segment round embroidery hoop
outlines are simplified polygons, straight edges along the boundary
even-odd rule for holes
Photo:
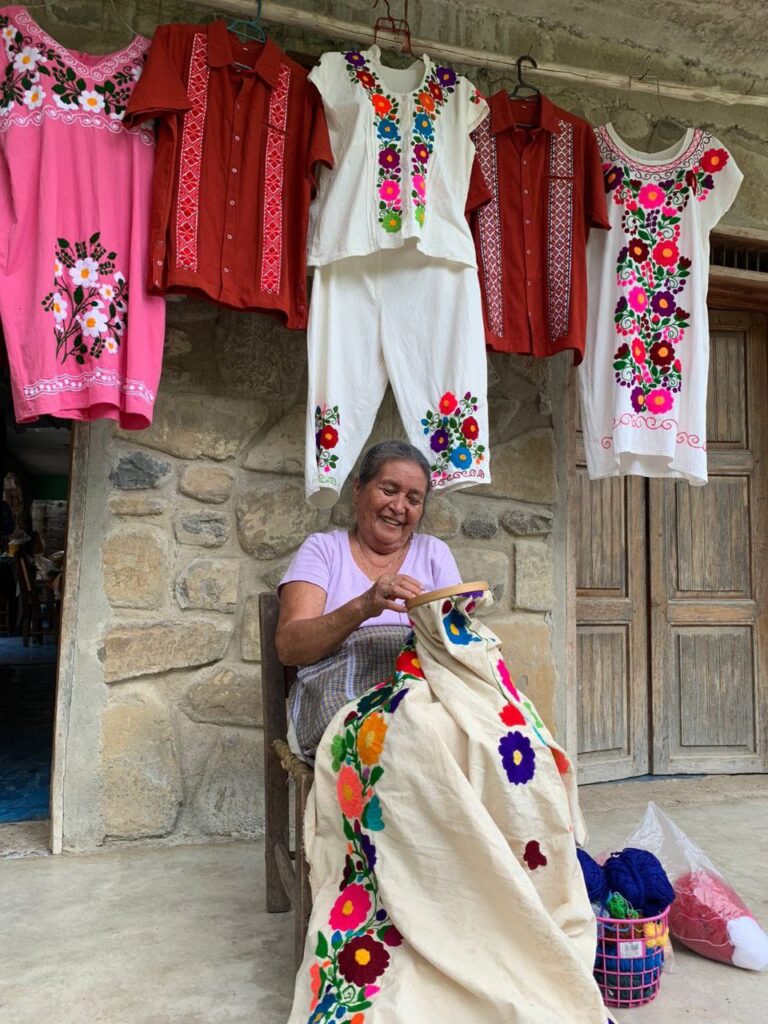
[[[412,598],[406,599],[405,604],[407,610],[444,598],[482,591],[491,590],[488,581],[471,581],[466,583],[459,583],[429,591]]]

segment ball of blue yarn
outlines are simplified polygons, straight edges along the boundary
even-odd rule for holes
[[[602,903],[607,896],[609,891],[603,869],[585,850],[578,848],[577,855],[584,878],[589,898],[591,903]]]
[[[621,893],[633,908],[641,911],[644,916],[651,916],[661,913],[674,899],[674,892],[667,875],[657,857],[648,851],[635,848],[626,848],[621,852],[612,854],[605,863],[603,870],[605,880],[610,890]]]

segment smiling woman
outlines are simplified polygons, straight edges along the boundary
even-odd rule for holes
[[[422,519],[429,489],[430,469],[422,453],[407,443],[389,441],[374,445],[365,455],[353,491],[357,522],[352,530],[310,535],[300,548],[279,586],[281,608],[275,643],[282,663],[301,666],[290,700],[293,734],[290,738],[297,753],[311,757],[324,730],[338,708],[390,674],[395,659],[410,629],[403,602],[423,591],[454,584],[461,579],[448,545],[431,536],[413,533]]]

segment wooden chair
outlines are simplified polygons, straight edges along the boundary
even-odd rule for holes
[[[18,583],[21,618],[21,632],[23,644],[27,648],[31,637],[35,643],[43,644],[46,634],[58,639],[57,608],[53,593],[43,584],[38,585],[35,563],[27,556],[17,552],[14,558],[14,565]]]
[[[311,905],[308,864],[305,857],[303,837],[303,817],[314,774],[311,768],[292,753],[287,742],[287,720],[286,701],[290,687],[296,675],[295,668],[283,666],[279,660],[275,646],[275,635],[279,612],[279,599],[275,593],[262,593],[259,597],[263,715],[266,827],[266,881],[267,909],[270,913],[294,911],[294,956],[297,970],[302,961]],[[294,787],[294,817],[295,837],[294,850],[290,850],[289,829],[290,802],[288,789],[292,783]]]

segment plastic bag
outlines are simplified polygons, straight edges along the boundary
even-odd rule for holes
[[[703,956],[721,962],[752,970],[768,969],[768,936],[761,928],[745,904],[700,848],[653,802],[649,802],[641,826],[624,844],[649,850],[659,858],[673,884],[677,896],[671,907],[669,920],[671,933],[684,945]]]

